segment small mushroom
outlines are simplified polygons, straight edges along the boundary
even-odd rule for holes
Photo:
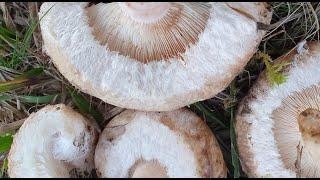
[[[252,89],[242,102],[238,110],[236,121],[236,130],[239,153],[244,171],[251,177],[320,177],[320,142],[320,42],[307,42],[305,41],[300,43],[287,55],[281,57],[274,62],[276,63],[285,62],[290,64],[283,69],[282,74],[286,76],[287,80],[283,83],[275,86],[270,86],[265,72],[261,75]]]
[[[218,142],[209,127],[196,115],[192,112],[186,109],[180,109],[175,111],[165,112],[146,112],[127,110],[123,112],[110,121],[100,136],[95,153],[95,162],[97,173],[100,177],[127,177],[154,177],[226,177],[227,169]]]
[[[225,88],[242,70],[256,50],[265,32],[258,27],[262,24],[269,25],[271,18],[271,12],[268,8],[266,3],[241,2],[230,2],[226,3],[218,2],[211,3],[195,2],[137,2],[122,2],[90,4],[86,3],[47,3],[42,4],[39,17],[44,16],[40,23],[45,50],[61,73],[74,85],[79,89],[104,101],[119,107],[148,111],[170,111],[214,96]]]
[[[48,105],[37,112],[32,114],[28,117],[15,135],[14,140],[9,153],[8,160],[8,173],[11,178],[26,177],[69,177],[73,169],[81,173],[91,173],[91,170],[94,169],[94,151],[98,136],[97,132],[89,121],[81,115],[70,108],[62,104],[56,105]]]

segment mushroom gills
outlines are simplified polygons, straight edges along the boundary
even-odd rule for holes
[[[265,70],[260,76],[255,84],[240,104],[236,118],[236,130],[239,153],[243,169],[249,177],[320,177],[320,153],[319,155],[320,147],[320,85],[320,43],[315,41],[307,42],[303,41],[287,54],[275,60],[275,64],[282,63],[289,63],[281,72],[286,77],[286,81],[275,86],[271,86],[268,81],[268,77]]]
[[[320,130],[319,107],[317,101],[319,100],[320,90],[320,85],[312,85],[312,86],[295,93],[283,100],[282,105],[273,111],[272,116],[276,122],[274,125],[275,140],[284,163],[286,167],[294,171],[301,169],[303,175],[314,174],[314,172],[307,173],[311,167],[313,163],[310,164],[309,161],[313,162],[314,160],[320,158],[319,149],[320,151],[320,135],[319,137]]]
[[[93,27],[93,34],[101,45],[106,45],[108,49],[141,62],[146,63],[153,61],[166,60],[179,57],[182,60],[182,55],[190,45],[194,44],[198,41],[198,37],[204,30],[209,17],[210,3],[201,3],[189,2],[185,3],[177,2],[169,2],[154,3],[146,2],[141,5],[141,3],[123,3],[101,3],[88,7],[87,12],[90,26]]]
[[[266,32],[257,29],[257,21],[268,25],[271,20],[272,12],[267,8],[266,3],[235,2],[227,4],[223,2],[168,2],[142,3],[120,2],[91,4],[74,2],[76,3],[42,3],[38,17],[45,16],[40,24],[45,49],[55,66],[68,81],[82,91],[98,98],[108,103],[119,107],[144,111],[170,111],[178,109],[201,100],[210,98],[224,89],[241,71],[256,51],[259,44]],[[223,72],[229,72],[226,76]]]

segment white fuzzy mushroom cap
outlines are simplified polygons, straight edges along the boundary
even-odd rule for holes
[[[288,77],[285,83],[271,87],[268,83],[266,73],[262,73],[254,86],[250,91],[248,96],[243,100],[238,111],[236,126],[238,146],[239,151],[243,168],[250,177],[320,177],[320,136],[319,138],[320,129],[320,46],[319,42],[304,42],[299,44],[291,53],[276,60],[275,63],[286,62],[291,64],[282,73]],[[312,128],[319,131],[316,133],[312,132]]]
[[[14,141],[10,150],[8,158],[8,173],[11,178],[26,177],[70,177],[70,171],[76,169],[81,172],[87,171],[89,173],[94,168],[93,155],[98,136],[97,132],[87,119],[70,108],[62,104],[56,105],[48,105],[37,112],[30,115],[26,120],[14,137]]]
[[[98,175],[102,177],[199,177],[226,177],[227,171],[219,145],[215,137],[207,125],[196,115],[192,112],[186,109],[179,109],[179,110],[167,112],[144,112],[129,110],[123,112],[112,120],[103,131],[99,139],[95,153],[95,163]]]
[[[164,111],[173,110],[214,96],[225,88],[244,67],[256,50],[265,32],[257,29],[257,22],[269,24],[271,17],[271,13],[268,9],[266,3],[242,3],[238,2],[222,3],[170,3],[161,4],[153,3],[146,5],[111,3],[106,4],[102,3],[88,7],[88,3],[43,3],[40,10],[40,18],[55,4],[55,5],[40,22],[45,50],[61,73],[74,85],[81,90],[116,106],[147,111]]]

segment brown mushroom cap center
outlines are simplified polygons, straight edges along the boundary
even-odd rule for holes
[[[135,162],[135,164],[130,168],[129,173],[129,177],[134,178],[167,178],[169,177],[167,174],[166,168],[163,166],[156,160],[147,161],[139,159],[139,160]]]
[[[299,114],[298,118],[298,122],[300,131],[303,139],[304,145],[307,148],[314,158],[319,159],[320,159],[320,152],[319,154],[320,148],[320,111],[316,109],[310,108],[309,108]]]
[[[189,2],[186,3],[174,2],[168,3],[100,3],[86,8],[89,24],[93,29],[93,36],[99,41],[101,45],[106,45],[108,50],[115,52],[141,62],[146,63],[153,61],[166,60],[173,58],[178,58],[183,60],[182,55],[191,45],[196,44],[199,39],[199,35],[204,31],[209,18],[211,5],[209,3]]]
[[[302,112],[301,112],[298,118],[299,127],[302,134],[306,136],[317,137],[320,135],[320,111],[316,109],[310,108],[309,108]]]

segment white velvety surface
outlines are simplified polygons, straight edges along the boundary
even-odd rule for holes
[[[96,150],[96,154],[102,154],[106,157],[106,161],[102,162],[105,166],[99,165],[97,166],[101,172],[103,177],[128,177],[129,170],[138,159],[142,158],[147,161],[156,160],[166,168],[169,177],[200,177],[197,173],[197,163],[193,152],[185,141],[183,136],[171,130],[159,121],[161,116],[156,113],[135,112],[133,115],[134,117],[131,122],[125,125],[125,133],[115,140],[111,142],[105,138],[105,133],[107,133],[108,129],[103,132],[99,140],[100,146],[100,150]],[[183,115],[183,118],[179,118],[177,121],[187,122],[189,118]],[[96,165],[102,157],[96,155]],[[119,121],[124,116],[121,116],[112,121]],[[174,114],[169,114],[169,118],[177,118],[171,116]]]
[[[89,125],[84,117],[77,113],[72,111],[72,109],[62,105],[56,105],[54,106],[48,106],[40,110],[36,113],[31,114],[26,120],[15,136],[14,141],[9,154],[9,167],[8,171],[11,178],[26,177],[33,177],[37,178],[42,177],[70,177],[69,172],[72,168],[77,168],[90,171],[93,167],[93,155],[94,147],[93,140],[94,138],[92,132],[87,130],[87,126]]]
[[[130,177],[136,173],[137,167],[135,166],[137,162],[149,162],[154,161],[160,164],[165,170],[165,174],[169,177],[226,177],[227,171],[220,147],[215,137],[209,128],[196,114],[186,109],[180,109],[175,111],[163,112],[147,112],[127,110],[118,115],[110,121],[101,134],[95,152],[95,166],[99,177],[124,178]]]

